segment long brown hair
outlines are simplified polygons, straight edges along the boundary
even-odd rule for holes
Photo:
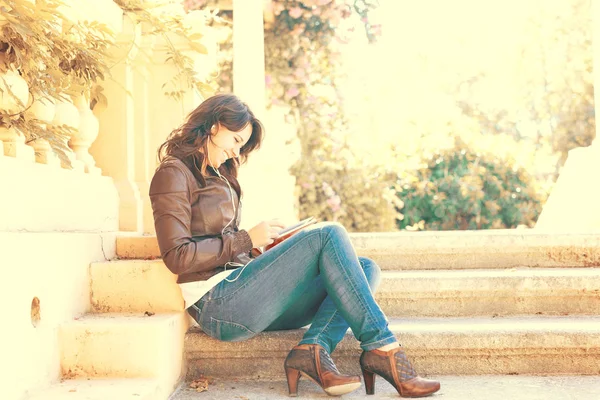
[[[219,171],[231,184],[239,196],[241,196],[241,189],[237,177],[238,166],[245,163],[249,153],[259,148],[262,142],[264,129],[262,124],[254,115],[247,105],[236,96],[232,94],[218,94],[204,100],[196,109],[189,114],[185,122],[178,128],[171,132],[167,139],[158,149],[158,158],[161,163],[168,156],[180,159],[191,171],[203,187],[206,183],[205,176],[217,174],[209,168],[206,155],[208,141],[211,134],[211,127],[221,125],[233,132],[239,132],[250,123],[252,127],[252,133],[247,143],[241,148],[239,158],[232,158],[228,160],[219,167]]]

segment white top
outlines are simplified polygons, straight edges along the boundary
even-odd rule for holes
[[[194,304],[215,286],[229,276],[229,275],[237,269],[229,269],[231,270],[226,270],[219,273],[206,280],[184,283],[179,284],[185,303],[185,307],[186,309]]]

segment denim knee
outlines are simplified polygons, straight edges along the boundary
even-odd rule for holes
[[[325,239],[326,238],[332,236],[336,237],[340,237],[347,236],[347,232],[344,226],[337,222],[324,222],[321,227],[321,231]]]
[[[368,281],[371,291],[374,292],[378,287],[381,281],[381,268],[372,260],[368,258],[363,257],[359,257],[359,260]]]

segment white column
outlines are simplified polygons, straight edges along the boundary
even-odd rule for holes
[[[265,109],[266,98],[265,79],[263,8],[264,0],[233,0],[233,85],[234,93],[250,106],[253,112],[264,124],[267,132],[262,148],[256,154],[252,154],[247,164],[241,167],[239,177],[243,192],[243,211],[242,226],[248,228],[262,220],[276,218],[291,222],[296,219],[294,192],[294,181],[289,172],[289,158],[285,156],[285,137],[279,129],[275,128],[278,117],[273,111],[267,113]]]
[[[264,78],[265,74],[264,47],[263,6],[263,0],[233,0],[233,83],[234,93],[247,103],[258,118],[264,117],[266,92]]]
[[[141,34],[139,26],[134,26],[126,17],[123,30],[119,36],[117,44],[113,49],[115,59],[121,61],[111,68],[111,77],[103,83],[104,93],[108,99],[108,105],[104,111],[97,107],[93,109],[100,122],[100,131],[97,139],[90,148],[90,153],[94,158],[104,174],[113,178],[120,197],[119,218],[119,230],[124,231],[142,232],[142,214],[143,208],[138,187],[135,181],[135,138],[136,134],[135,117],[136,102],[141,100],[135,97],[134,88],[134,73],[132,62],[136,54],[137,46],[132,44],[133,40],[138,41]]]
[[[600,170],[600,143],[598,138],[600,129],[598,118],[596,124],[596,137],[591,146],[584,148],[577,148],[569,151],[568,158],[536,224],[536,229],[567,232],[595,231],[600,230],[600,185],[596,184]],[[595,110],[596,116],[600,116],[600,0],[592,0],[593,45]]]
[[[596,136],[591,146],[594,150],[597,157],[600,156],[600,123],[598,120],[598,116],[600,116],[600,0],[593,0],[591,7],[592,15],[593,37],[592,41],[593,47],[593,68],[594,90],[595,109],[596,121],[595,127],[596,129]]]
[[[143,233],[150,234],[155,234],[153,215],[150,200],[148,195],[149,191],[150,182],[154,172],[156,164],[156,149],[151,147],[150,125],[151,121],[150,104],[150,89],[149,84],[153,78],[150,73],[149,66],[151,62],[152,48],[154,41],[152,38],[146,37],[140,42],[140,50],[135,61],[136,72],[133,83],[137,101],[135,104],[135,121],[136,127],[135,146],[137,154],[135,161],[135,179],[142,201],[142,217]]]

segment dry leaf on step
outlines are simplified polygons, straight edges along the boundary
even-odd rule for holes
[[[213,378],[201,375],[200,377],[194,380],[190,383],[190,387],[194,389],[198,392],[202,392],[208,390],[208,386],[214,382]]]

